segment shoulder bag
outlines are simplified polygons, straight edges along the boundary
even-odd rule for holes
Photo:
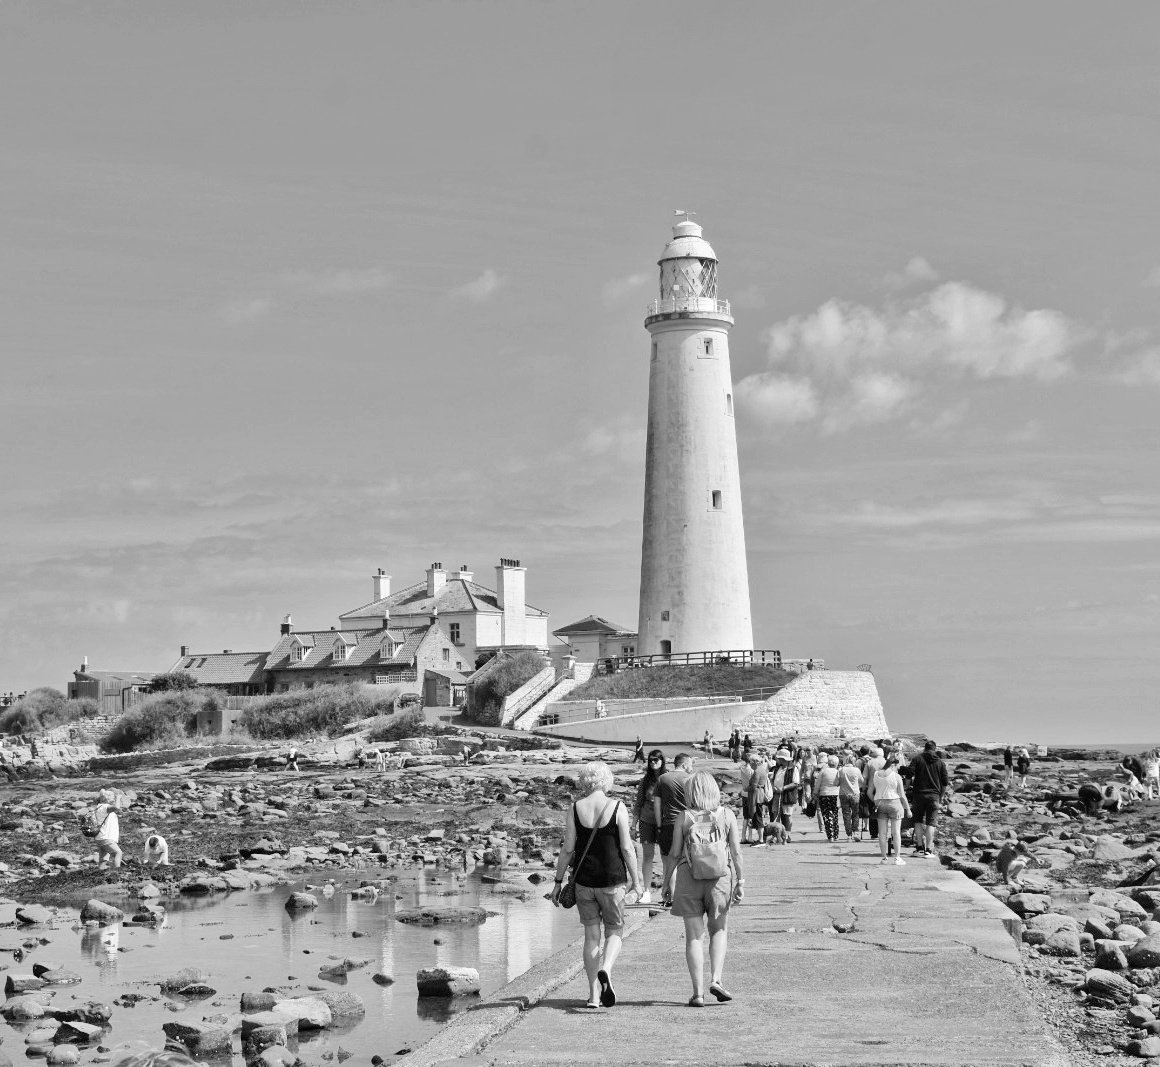
[[[602,819],[598,819],[597,824],[591,829],[587,843],[578,862],[572,865],[569,878],[561,889],[558,900],[560,906],[567,909],[574,907],[576,903],[576,879],[579,868],[583,863],[594,839],[597,831],[601,826]],[[607,806],[602,813],[602,817],[608,810]],[[575,805],[572,812],[575,820]],[[614,805],[619,802],[613,801]]]

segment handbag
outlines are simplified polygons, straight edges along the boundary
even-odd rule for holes
[[[579,868],[583,863],[599,828],[602,820],[598,820],[597,824],[592,829],[589,835],[588,841],[582,853],[579,861],[573,865],[568,879],[561,889],[558,898],[559,905],[568,910],[576,905],[576,879]],[[613,804],[619,803],[613,800]]]

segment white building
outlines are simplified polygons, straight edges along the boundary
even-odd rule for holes
[[[640,655],[752,649],[753,639],[728,340],[733,321],[728,302],[718,299],[717,258],[699,226],[687,218],[678,224],[660,259],[660,297],[649,307],[645,320],[651,341],[643,542],[637,651]]]
[[[380,627],[386,618],[393,628],[435,620],[450,639],[470,672],[480,654],[528,649],[548,652],[548,612],[527,604],[525,595],[526,571],[519,560],[501,559],[495,570],[495,589],[490,589],[475,582],[473,573],[464,566],[447,572],[441,563],[434,563],[426,570],[426,580],[391,593],[391,577],[381,569],[373,576],[373,601],[339,615],[340,630],[359,630]]]

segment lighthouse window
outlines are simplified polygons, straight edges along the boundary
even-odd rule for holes
[[[704,356],[709,357],[713,356],[713,342],[712,338],[704,338],[703,341]]]
[[[722,510],[722,492],[719,490],[713,490],[711,494],[712,508],[715,510]]]
[[[667,610],[663,610],[661,613],[661,621],[665,622],[669,621],[670,617],[670,612]]]
[[[653,362],[657,361],[658,357],[658,345],[655,341],[651,347],[651,358]]]
[[[726,411],[728,416],[733,416],[734,412],[733,407],[733,399],[731,393],[727,393],[725,397],[726,403]]]

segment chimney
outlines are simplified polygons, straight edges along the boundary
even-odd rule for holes
[[[232,649],[223,649],[222,655],[227,655],[232,653]]]
[[[385,630],[389,629],[390,625],[390,618],[389,611],[386,611],[382,619],[382,629]]]
[[[189,645],[180,645],[180,657],[184,658],[189,655]]]
[[[390,586],[391,576],[385,573],[382,568],[378,568],[377,573],[372,576],[373,590],[373,601],[376,602],[385,598],[390,595]]]
[[[463,563],[459,569],[451,574],[451,578],[471,582],[473,579],[473,572],[470,571],[466,563]]]
[[[80,668],[82,672],[87,672],[88,668],[88,662],[87,655],[82,657],[81,668]]]
[[[446,581],[446,573],[441,562],[431,564],[426,573],[427,579],[427,597],[437,597],[444,588]]]
[[[292,617],[289,613],[284,616],[281,626],[280,631],[282,635],[288,635],[291,631],[292,621]]]
[[[519,559],[501,559],[496,569],[496,582],[497,602],[502,611],[502,631],[500,645],[522,645],[527,643],[526,624],[525,581],[526,568],[521,567]]]

